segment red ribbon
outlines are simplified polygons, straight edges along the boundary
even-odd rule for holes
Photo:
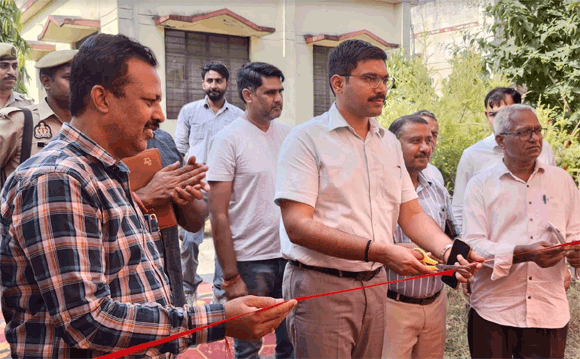
[[[257,313],[274,308],[287,302],[286,301],[251,312],[246,313],[210,324],[179,333],[168,337],[137,345],[124,349],[99,357],[99,359],[115,359],[134,354],[141,351],[163,344],[208,328],[222,324],[228,321],[242,317],[253,313]],[[391,281],[385,282],[354,288],[295,298],[299,302],[306,300],[359,290],[401,282],[436,276],[449,276],[454,274],[454,269],[441,272],[437,272],[419,276],[412,277]],[[573,242],[560,244],[550,247],[519,254],[515,256],[548,250],[552,249],[580,244],[580,240]],[[494,259],[489,259],[484,262],[492,261]]]
[[[152,347],[160,345],[211,327],[216,326],[231,320],[236,319],[249,314],[257,313],[274,308],[287,302],[285,301],[280,303],[251,312],[246,313],[210,324],[179,333],[168,337],[137,345],[108,354],[99,357],[99,359],[115,359],[134,354],[138,352],[143,351]],[[454,270],[449,270],[447,271],[439,272],[413,277],[369,285],[360,287],[337,291],[302,297],[295,298],[298,302],[310,299],[333,295],[343,293],[390,284],[395,283],[429,277],[453,275]]]

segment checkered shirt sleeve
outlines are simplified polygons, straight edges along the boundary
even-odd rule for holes
[[[131,199],[126,167],[117,163],[94,143],[66,124],[65,129],[47,149],[23,164],[8,181],[2,193],[2,204],[0,213],[2,308],[6,323],[6,336],[14,358],[66,358],[93,357],[162,338],[224,319],[225,311],[222,305],[209,305],[192,308],[179,308],[171,306],[169,283],[163,270],[162,259],[155,242],[159,233],[151,234],[141,212]],[[183,351],[190,345],[217,340],[224,337],[226,327],[222,324],[148,350],[139,356],[168,357]]]

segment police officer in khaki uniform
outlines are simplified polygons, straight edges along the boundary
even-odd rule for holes
[[[0,43],[0,108],[11,107],[23,107],[31,105],[33,102],[31,98],[17,92],[13,91],[18,79],[18,69],[17,50],[12,44],[6,43]]]
[[[44,147],[59,133],[63,123],[70,121],[70,108],[69,104],[70,82],[70,72],[72,59],[79,50],[62,50],[55,51],[45,56],[36,63],[35,67],[39,69],[40,80],[47,94],[45,98],[40,100],[40,103],[27,107],[32,111],[33,121],[32,156]]]
[[[70,121],[69,95],[70,89],[70,70],[72,59],[78,50],[62,50],[53,52],[45,56],[36,63],[35,67],[40,70],[40,80],[48,96],[41,100],[39,104],[26,107],[32,112],[32,131],[30,155],[34,155],[47,145],[59,133],[63,123]],[[0,109],[0,166],[0,186],[4,183],[6,179],[16,168],[19,164],[22,151],[24,120],[24,115],[23,111],[15,107]]]
[[[20,162],[21,152],[21,144],[23,135],[24,117],[22,110],[16,107],[9,107],[7,108],[0,109],[0,188],[3,186],[8,176],[16,169]]]

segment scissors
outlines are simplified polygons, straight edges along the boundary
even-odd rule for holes
[[[468,269],[472,267],[472,264],[463,266],[459,265],[452,265],[444,264],[440,263],[436,260],[427,255],[427,253],[421,248],[417,248],[419,247],[413,249],[419,252],[424,255],[422,261],[428,269],[436,271],[458,270],[459,269]]]

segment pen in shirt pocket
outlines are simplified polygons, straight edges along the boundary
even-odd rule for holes
[[[546,206],[547,203],[547,198],[545,194],[543,194],[543,201]]]

